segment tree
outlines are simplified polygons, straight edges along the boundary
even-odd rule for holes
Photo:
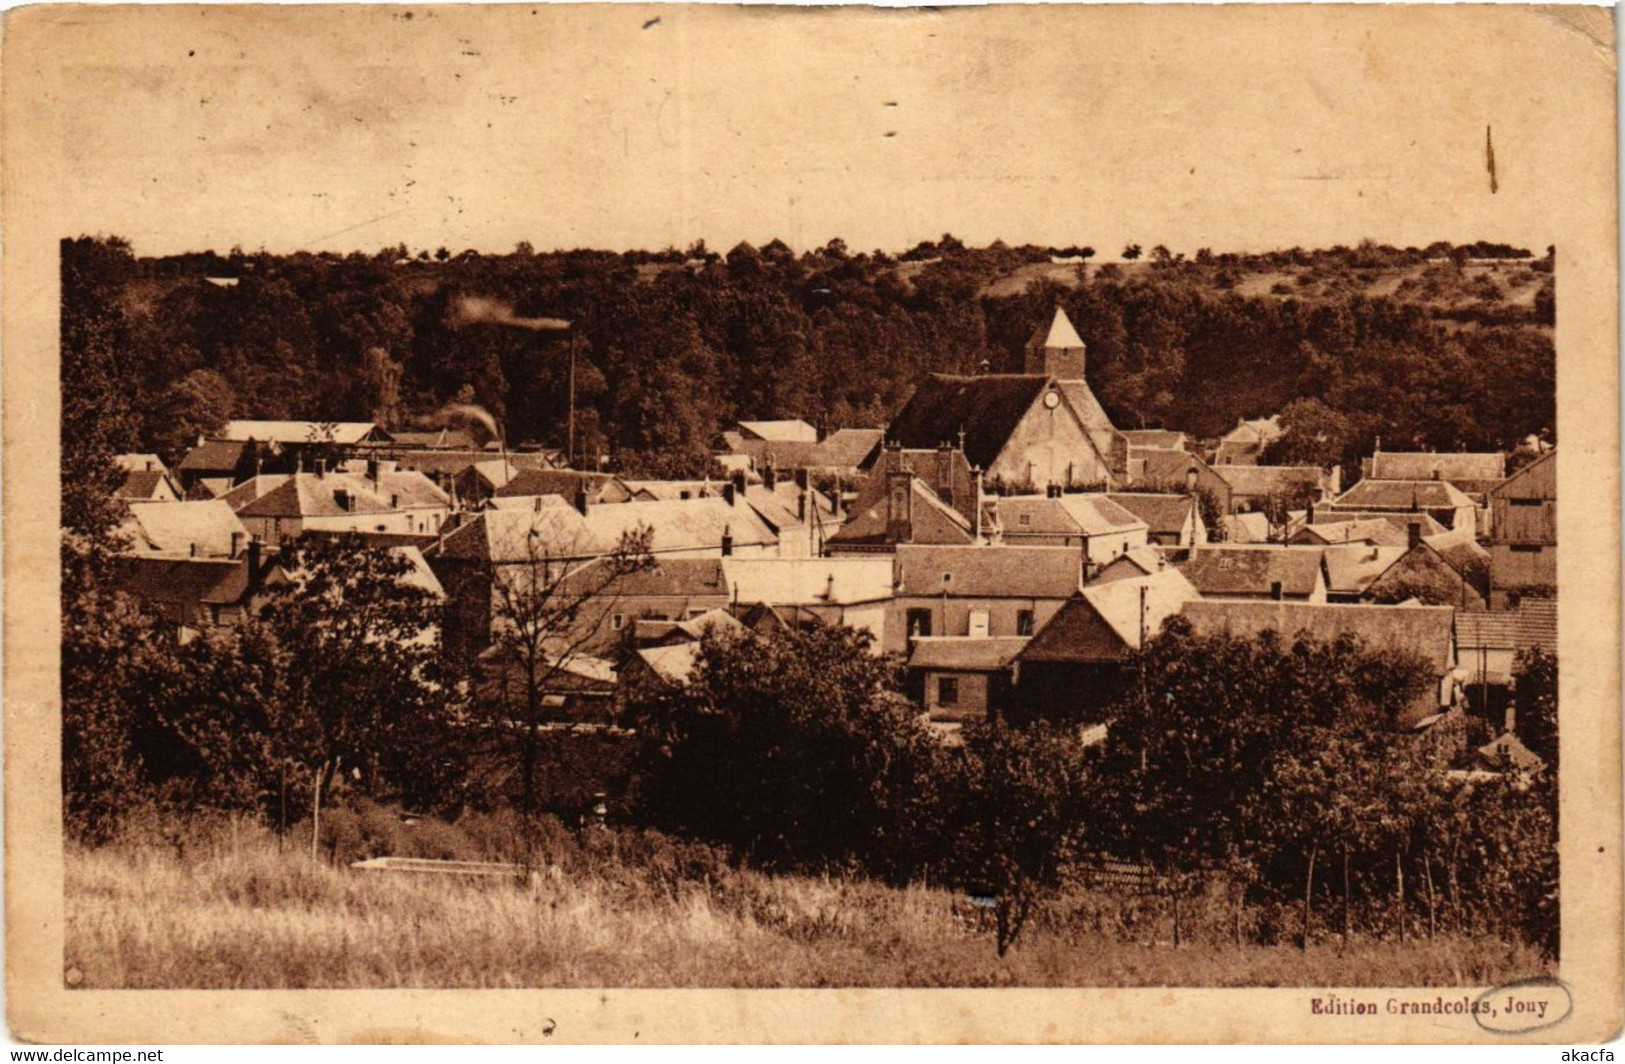
[[[650,687],[628,706],[642,745],[642,810],[656,826],[736,848],[751,860],[768,867],[816,869],[855,863],[877,874],[899,879],[911,873],[921,849],[935,843],[928,818],[941,750],[917,711],[898,691],[895,669],[871,653],[869,633],[837,625],[772,634],[710,632],[701,640],[695,670],[685,685]]]
[[[1557,775],[1559,754],[1557,701],[1558,691],[1558,656],[1534,647],[1519,652],[1514,669],[1515,731],[1521,741],[1534,753],[1541,757],[1552,774]]]
[[[1353,427],[1347,417],[1329,407],[1320,398],[1308,397],[1293,400],[1281,409],[1279,420],[1282,434],[1266,446],[1261,461],[1270,465],[1314,466],[1325,468],[1345,462],[1353,449],[1354,439]]]
[[[421,800],[421,783],[436,754],[434,738],[443,736],[455,691],[442,683],[440,641],[435,596],[417,579],[411,560],[400,551],[369,547],[359,535],[347,535],[324,540],[300,539],[287,546],[279,563],[282,579],[269,585],[257,618],[245,626],[243,649],[264,677],[267,726],[280,762],[311,784],[316,809],[342,770],[376,792],[394,786]]]
[[[484,696],[496,711],[496,727],[490,731],[499,754],[517,760],[523,810],[533,813],[539,809],[537,775],[541,759],[543,726],[549,717],[543,700],[550,687],[566,675],[583,655],[583,647],[598,634],[615,603],[617,586],[625,577],[653,566],[648,550],[652,534],[647,527],[627,533],[612,552],[586,567],[581,566],[582,544],[557,542],[549,533],[548,513],[535,514],[524,536],[523,553],[519,563],[492,563],[484,575],[491,589],[491,648],[484,657],[491,663],[491,682]]]
[[[1037,722],[1021,729],[993,723],[966,728],[964,757],[955,774],[953,825],[956,830],[953,849],[957,875],[971,894],[993,900],[997,954],[1002,958],[1017,939],[1047,889],[1056,886],[1081,846],[1086,815],[1090,809],[1090,777],[1083,748],[1075,731]]]
[[[1142,254],[1141,246],[1137,244],[1128,244],[1122,252],[1121,257],[1128,261],[1134,261],[1140,258]]]
[[[156,422],[163,427],[154,439],[160,454],[170,461],[179,461],[199,438],[211,435],[224,426],[234,413],[236,398],[231,385],[222,374],[211,368],[199,368],[187,373],[167,389],[156,409]]]

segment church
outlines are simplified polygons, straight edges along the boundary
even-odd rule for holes
[[[919,385],[886,432],[891,441],[905,449],[934,449],[946,444],[958,446],[971,464],[983,471],[989,491],[1046,492],[1049,488],[1111,490],[1128,481],[1128,440],[1114,427],[1086,381],[1086,347],[1063,310],[1057,308],[1049,325],[1040,328],[1026,345],[1023,373],[967,376],[934,373]]]

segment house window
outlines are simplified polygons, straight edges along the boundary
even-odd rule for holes
[[[1509,503],[1515,507],[1537,507],[1541,505],[1543,500],[1536,498],[1512,498]]]
[[[970,612],[968,620],[968,635],[975,637],[985,638],[990,635],[990,619],[989,612],[985,610],[975,610]]]
[[[1539,554],[1542,550],[1542,546],[1535,544],[1510,544],[1511,551],[1515,553],[1526,553]]]
[[[906,627],[909,638],[932,635],[932,610],[919,608],[907,610],[906,619]]]
[[[1034,622],[1035,618],[1034,611],[1030,609],[1017,610],[1016,617],[1016,636],[1031,636],[1034,632]]]
[[[1021,513],[1018,518],[1018,523],[1023,526],[1031,526],[1031,514],[1027,513]]]
[[[611,625],[613,630],[618,631],[622,630],[625,625],[625,617],[624,613],[613,613],[611,620]]]
[[[959,680],[955,677],[940,677],[938,681],[938,704],[943,705],[956,705],[959,700]]]

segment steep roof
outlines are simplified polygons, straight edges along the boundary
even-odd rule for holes
[[[1176,534],[1181,532],[1189,521],[1196,504],[1195,500],[1187,495],[1147,493],[1114,493],[1104,496],[1146,524],[1151,534]]]
[[[1139,647],[1142,628],[1147,636],[1156,635],[1168,617],[1179,612],[1185,603],[1198,596],[1195,588],[1175,569],[1166,569],[1154,574],[1089,586],[1067,601],[1033,637],[1020,656],[1022,661],[1045,662],[1110,662]]]
[[[1265,545],[1208,545],[1193,546],[1190,558],[1178,567],[1203,596],[1250,595],[1269,595],[1274,583],[1280,582],[1283,594],[1302,598],[1313,593],[1320,582],[1322,549]]]
[[[1198,635],[1226,634],[1247,639],[1271,629],[1290,641],[1300,631],[1325,641],[1346,634],[1361,638],[1370,650],[1419,654],[1442,676],[1456,665],[1453,643],[1455,611],[1449,606],[1332,604],[1276,601],[1198,600],[1187,603],[1182,612]]]
[[[670,683],[681,685],[687,682],[699,660],[700,646],[698,642],[690,641],[680,643],[642,649],[637,651],[638,656],[656,676]]]
[[[246,556],[233,559],[223,557],[197,558],[167,554],[136,554],[119,555],[114,565],[119,589],[148,601],[183,606],[236,604],[248,593],[250,583]]]
[[[975,539],[972,525],[964,516],[944,502],[918,477],[911,477],[910,485],[913,520],[911,541],[917,544],[969,544]],[[881,544],[890,541],[887,517],[888,496],[882,478],[872,475],[841,528],[828,542],[835,544]]]
[[[1362,544],[1333,545],[1322,548],[1323,552],[1328,592],[1344,594],[1361,594],[1379,577],[1408,552],[1405,546],[1370,546]]]
[[[1388,480],[1367,479],[1360,482],[1338,497],[1333,503],[1338,509],[1402,511],[1410,509],[1413,505],[1418,509],[1438,509],[1472,507],[1472,500],[1447,481],[1426,479]]]
[[[732,587],[726,582],[722,557],[681,557],[656,559],[650,567],[619,576],[614,582],[613,593],[620,597],[691,598],[729,597]],[[589,563],[577,570],[573,578],[585,587],[603,582],[603,575],[610,563],[607,558]]]
[[[1116,566],[1129,566],[1144,575],[1154,574],[1170,568],[1170,564],[1162,552],[1151,546],[1129,548],[1101,568],[1102,574]]]
[[[247,530],[224,500],[133,502],[128,507],[130,516],[125,528],[131,532],[137,549],[169,552],[190,553],[194,545],[199,555],[230,556],[234,546],[239,548],[248,542]]]
[[[1458,612],[1456,616],[1457,642],[1463,656],[1463,664],[1471,670],[1477,666],[1467,655],[1467,651],[1481,648],[1507,650],[1538,648],[1550,654],[1558,653],[1557,604],[1555,600],[1524,600],[1518,610],[1498,611]]]
[[[1002,496],[995,500],[999,521],[1007,535],[1027,534],[1089,536],[1126,532],[1145,528],[1147,523],[1103,494],[1067,494],[1058,498],[1039,495]]]
[[[538,508],[515,510],[486,510],[447,534],[435,552],[438,557],[481,561],[505,564],[589,559],[603,554],[608,548],[586,525],[580,514],[569,505],[549,505]]]
[[[352,444],[371,439],[390,439],[389,435],[372,422],[327,422],[288,420],[235,420],[227,422],[218,437],[223,440],[272,442],[298,444],[319,443]]]
[[[1080,589],[1082,576],[1082,558],[1077,548],[1040,546],[933,546],[900,543],[896,556],[898,594],[914,596],[941,596],[945,590],[952,597],[1027,598],[1064,599]]]
[[[1221,440],[1225,442],[1234,442],[1266,444],[1280,437],[1283,431],[1279,423],[1279,414],[1268,418],[1250,419],[1241,419]]]
[[[167,468],[158,455],[147,453],[128,453],[114,456],[113,461],[122,470],[127,473],[167,472]]]
[[[259,492],[253,499],[236,506],[240,516],[261,518],[342,516],[346,514],[389,513],[412,508],[449,506],[449,497],[420,473],[395,471],[380,474],[378,480],[346,472],[290,474],[269,490],[260,491],[274,478],[257,476],[227,495],[227,501],[237,502],[245,495]],[[340,503],[341,494],[348,502]]]
[[[472,449],[476,445],[472,434],[466,430],[458,429],[440,428],[426,431],[395,431],[391,435],[395,443],[405,446],[439,449]]]
[[[1384,452],[1378,451],[1365,464],[1367,478],[1382,480],[1428,480],[1437,475],[1440,479],[1458,484],[1464,480],[1470,482],[1498,481],[1506,478],[1505,455],[1501,453]]]
[[[835,431],[819,444],[819,458],[818,465],[830,468],[856,468],[862,466],[879,446],[884,435],[881,429],[844,428]]]
[[[774,531],[805,527],[807,520],[820,520],[828,524],[836,519],[835,503],[820,492],[809,488],[807,514],[805,518],[800,515],[800,489],[792,482],[780,481],[771,490],[764,485],[748,485],[745,491],[745,500]]]
[[[1222,521],[1228,542],[1235,545],[1264,544],[1268,542],[1270,528],[1267,515],[1257,512],[1223,515]]]
[[[749,505],[742,503],[732,505],[719,498],[705,497],[685,500],[663,500],[598,504],[589,507],[585,517],[586,526],[601,543],[617,544],[623,535],[645,525],[652,531],[650,550],[655,553],[689,550],[719,550],[726,532],[736,547],[776,545],[778,538]]]
[[[178,465],[176,469],[192,472],[234,471],[243,459],[244,454],[250,445],[247,441],[233,440],[207,440],[191,449]]]
[[[115,493],[116,497],[129,501],[149,501],[161,498],[178,498],[179,494],[170,483],[167,471],[159,469],[151,471],[129,471],[125,473],[123,482]]]
[[[1502,484],[1493,489],[1492,494],[1499,497],[1555,497],[1555,486],[1551,490],[1548,496],[1542,488],[1538,496],[1523,494],[1531,482],[1540,485],[1542,479],[1556,470],[1547,470],[1548,463],[1555,463],[1557,450],[1553,448],[1530,462],[1516,471]]]
[[[965,431],[964,453],[971,463],[986,470],[1000,454],[1018,424],[1048,384],[1044,376],[1008,375],[958,376],[932,373],[920,384],[889,427],[888,434],[906,448],[934,449],[944,442],[957,442],[961,430]]]
[[[942,671],[992,672],[1006,669],[1029,642],[1029,637],[924,636],[915,638],[907,664],[910,669],[928,669]]]
[[[1317,525],[1328,523],[1382,521],[1399,531],[1402,536],[1408,537],[1408,525],[1413,521],[1419,523],[1424,537],[1440,534],[1448,531],[1437,520],[1425,512],[1399,511],[1363,511],[1356,509],[1346,509],[1334,503],[1317,504],[1317,516],[1329,516],[1329,521],[1317,521]]]
[[[1081,348],[1085,346],[1063,309],[1057,306],[1050,322],[1047,327],[1041,325],[1029,342],[1029,346],[1059,349],[1072,349]]]

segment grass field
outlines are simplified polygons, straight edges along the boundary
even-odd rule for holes
[[[67,850],[66,978],[70,985],[105,988],[209,987],[214,988],[661,986],[1463,985],[1497,983],[1545,971],[1533,951],[1492,941],[1357,942],[1346,954],[1331,943],[1310,948],[1197,944],[1179,948],[1062,922],[1030,928],[1003,960],[975,911],[950,892],[919,887],[897,890],[870,882],[729,872],[717,882],[676,879],[606,864],[595,874],[544,874],[537,883],[455,882],[319,865],[300,847],[280,851],[274,834],[240,824],[204,846],[185,848],[143,842]]]

